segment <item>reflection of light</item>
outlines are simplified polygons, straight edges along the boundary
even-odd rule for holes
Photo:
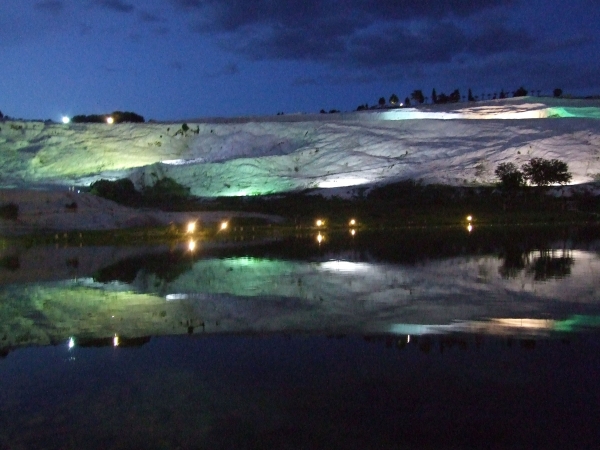
[[[187,233],[193,233],[195,231],[196,227],[196,222],[189,222],[187,226]]]
[[[116,334],[113,339],[113,345],[114,347],[118,347],[119,345],[119,338]]]
[[[466,220],[469,222],[471,222],[473,218],[472,217],[470,214],[469,216],[467,216]]]
[[[355,219],[351,219],[349,223],[350,226],[352,226],[356,225],[356,221]]]
[[[410,343],[410,335],[407,335],[407,343]]]
[[[467,231],[470,233],[473,229],[473,226],[469,223],[467,227]]]
[[[187,298],[188,300],[189,296],[188,294],[179,293],[177,294],[167,294],[166,297],[166,301],[186,300]]]
[[[324,221],[320,219],[316,221],[316,226],[319,227],[323,226],[324,225]]]
[[[108,124],[113,124],[114,122],[114,118],[109,116],[109,117],[106,118],[107,125]]]
[[[317,241],[319,244],[323,242],[322,241],[324,240],[324,237],[319,233],[317,237]]]
[[[228,225],[228,222],[222,222],[220,226],[220,229],[223,230],[227,229]]]
[[[196,242],[192,240],[191,239],[188,243],[188,249],[193,252],[196,248]]]
[[[354,236],[356,235],[356,231],[355,229],[351,229],[350,232],[351,235]]]
[[[525,318],[500,318],[498,319],[492,319],[492,321],[503,327],[514,327],[531,329],[544,330],[549,330],[553,329],[555,322],[554,320],[535,319]]]
[[[67,124],[70,123],[70,118],[66,116],[63,116],[62,119],[61,118],[63,124]]]
[[[75,340],[72,336],[70,339],[69,337],[68,345],[68,349],[71,349],[75,347]]]
[[[373,269],[373,265],[368,263],[346,261],[340,260],[333,260],[321,263],[321,268],[326,270],[344,272],[353,272],[351,273],[363,272],[363,273]]]

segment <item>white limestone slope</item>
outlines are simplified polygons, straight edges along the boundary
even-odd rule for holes
[[[53,124],[38,122],[0,122],[0,187],[87,185],[98,179],[130,177],[138,185],[152,184],[157,179],[168,176],[191,188],[192,194],[200,196],[251,195],[282,192],[317,187],[363,186],[405,179],[418,179],[424,182],[457,185],[487,184],[494,182],[494,169],[500,162],[515,162],[518,166],[534,157],[557,158],[568,162],[574,185],[589,182],[600,178],[600,102],[595,100],[575,100],[523,98],[486,102],[337,114],[276,116],[270,117],[185,121],[190,129],[183,133],[182,122],[114,125]]]

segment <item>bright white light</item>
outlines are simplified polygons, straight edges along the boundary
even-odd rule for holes
[[[355,219],[351,219],[349,223],[350,226],[352,226],[356,225],[356,221]]]
[[[189,222],[187,226],[187,233],[194,233],[194,232],[196,228],[196,222]]]
[[[173,301],[182,300],[186,300],[190,297],[189,296],[188,294],[179,293],[177,294],[167,294],[166,297],[166,301]]]
[[[469,223],[467,227],[467,231],[470,233],[473,229],[473,226]]]
[[[320,219],[316,221],[316,226],[319,227],[323,226],[324,225],[324,221]]]
[[[410,343],[410,335],[407,335],[407,344]]]
[[[116,334],[113,339],[113,345],[114,347],[118,347],[119,345],[119,338]]]
[[[113,124],[114,122],[114,118],[109,116],[109,117],[106,118],[107,125],[108,124]]]
[[[334,260],[332,261],[328,261],[321,263],[321,268],[330,271],[342,272],[351,273],[365,273],[375,268],[371,264],[367,263],[361,263],[348,261],[338,260]]]
[[[70,118],[67,116],[63,116],[61,120],[63,124],[67,124],[70,123]]]
[[[324,239],[324,237],[319,233],[317,237],[317,241],[320,245]]]
[[[322,181],[318,183],[318,188],[329,188],[344,187],[360,185],[364,184],[369,182],[369,180],[365,178],[349,177],[341,177],[339,178]]]
[[[68,348],[69,350],[75,347],[75,340],[72,336],[71,338],[69,338],[68,344]]]
[[[228,222],[222,222],[220,226],[221,231],[222,230],[226,230],[228,227]]]
[[[193,252],[196,248],[196,242],[192,240],[190,240],[188,244],[188,247],[189,251]]]
[[[469,216],[467,216],[466,220],[470,222],[471,222],[473,218],[472,217],[470,214]]]
[[[351,229],[350,232],[351,235],[354,236],[356,235],[356,231],[355,229]]]

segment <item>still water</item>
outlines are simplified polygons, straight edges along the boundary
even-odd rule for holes
[[[600,433],[600,232],[598,228],[508,228],[403,230],[390,233],[320,233],[256,240],[234,231],[217,243],[196,240],[160,247],[88,247],[75,245],[23,248],[5,245],[0,255],[0,449],[43,448],[257,449],[538,448],[597,448]]]

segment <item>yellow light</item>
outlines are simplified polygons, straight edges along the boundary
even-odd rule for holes
[[[194,232],[196,228],[196,222],[189,222],[187,226],[187,233],[194,233]]]
[[[470,233],[473,229],[473,226],[469,223],[467,227],[467,231]]]
[[[220,229],[223,230],[227,229],[228,225],[228,222],[222,222],[220,226]]]
[[[114,118],[109,116],[109,117],[106,118],[107,125],[108,124],[113,124],[114,122]]]
[[[317,237],[317,241],[320,245],[323,242],[324,238],[320,233],[319,233]]]
[[[319,227],[323,226],[324,225],[324,221],[320,219],[316,221],[316,226]]]
[[[353,237],[354,236],[356,235],[356,230],[352,229],[351,228],[350,233]]]
[[[116,334],[113,339],[113,345],[114,347],[118,347],[119,345],[119,338]]]
[[[352,226],[356,225],[356,221],[355,219],[351,219],[349,223],[350,226]]]
[[[189,251],[193,252],[196,248],[196,242],[192,240],[190,240],[188,244],[188,247]]]
[[[469,216],[467,216],[466,220],[470,222],[471,222],[473,218],[472,217],[470,214]]]

